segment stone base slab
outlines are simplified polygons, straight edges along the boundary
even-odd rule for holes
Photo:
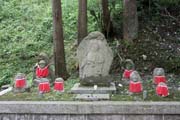
[[[77,94],[77,97],[76,95],[75,100],[84,100],[91,101],[104,100],[109,100],[110,99],[110,95],[108,94]]]
[[[110,87],[101,87],[97,86],[97,88],[95,91],[94,86],[80,86],[80,83],[76,83],[71,89],[71,93],[78,94],[105,94],[112,93],[116,91],[116,88],[114,83],[111,83]]]

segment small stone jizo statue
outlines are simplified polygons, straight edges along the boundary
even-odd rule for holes
[[[157,86],[156,89],[156,93],[158,96],[165,97],[169,95],[169,92],[168,87],[164,82],[160,82]]]
[[[26,75],[23,73],[17,73],[15,77],[14,78],[13,87],[13,91],[16,92],[25,92],[28,87],[27,82]]]
[[[129,88],[129,92],[135,93],[139,93],[142,92],[143,89],[140,75],[139,74],[137,71],[133,71],[130,76],[130,81]]]
[[[164,69],[162,68],[155,68],[153,72],[153,79],[154,83],[158,85],[161,81],[162,82],[166,83],[166,79]]]
[[[36,66],[34,68],[34,75],[33,76],[34,84],[37,85],[42,82],[44,81],[42,80],[46,80],[46,82],[48,78],[49,82],[52,83],[54,79],[53,71],[51,69],[49,64],[47,64],[45,60],[40,60]],[[43,78],[47,78],[47,79],[41,79]]]
[[[132,60],[130,59],[126,59],[125,62],[125,69],[123,73],[122,80],[126,80],[126,82],[129,82],[130,76],[133,71],[134,71],[135,67],[135,66]]]

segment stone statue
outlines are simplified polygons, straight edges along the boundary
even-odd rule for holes
[[[162,82],[166,83],[167,80],[166,79],[165,73],[163,68],[155,68],[153,72],[153,82],[156,84],[160,84],[158,83]]]
[[[109,71],[113,59],[113,55],[112,51],[108,45],[106,40],[103,34],[99,32],[92,32],[85,38],[83,40],[80,44],[78,48],[77,53],[79,63],[80,73],[80,83],[83,85],[106,85],[110,84]]]
[[[140,75],[139,74],[137,71],[133,71],[130,76],[129,92],[134,93],[138,93],[142,92],[143,89]]]
[[[95,41],[90,41],[90,43],[92,47],[89,52],[88,52],[86,57],[84,58],[80,67],[80,69],[83,71],[80,73],[81,78],[83,79],[90,76],[99,77],[97,76],[102,76],[102,71],[104,64],[105,60],[104,62],[104,58],[103,55],[99,52],[100,46],[97,40],[93,40]]]
[[[22,92],[29,91],[28,85],[27,84],[26,75],[23,73],[17,73],[14,78],[13,85],[13,91],[17,93]]]
[[[125,84],[129,84],[129,81],[131,73],[134,71],[135,67],[134,62],[130,59],[126,59],[125,62],[125,69],[123,73],[122,79]]]
[[[47,81],[48,78],[49,82],[53,84],[54,78],[54,73],[52,69],[50,68],[50,64],[48,62],[49,60],[46,56],[44,57],[41,56],[41,58],[39,58],[39,62],[35,65],[33,75],[33,81],[34,85],[37,85],[44,80],[46,80],[46,81],[43,81],[46,82]],[[43,78],[47,78],[47,79],[43,79]]]

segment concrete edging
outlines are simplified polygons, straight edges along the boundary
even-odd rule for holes
[[[45,101],[41,102],[25,101],[1,101],[0,104],[0,113],[3,114],[60,114],[72,114],[76,115],[87,114],[103,114],[112,114],[118,115],[131,114],[137,114],[142,115],[140,114],[157,115],[167,114],[171,115],[180,114],[180,102],[121,102],[107,101],[89,102],[71,101],[73,102],[53,101],[55,102]]]

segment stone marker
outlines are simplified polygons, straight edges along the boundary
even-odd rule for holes
[[[84,38],[78,47],[77,52],[78,61],[79,65],[79,71],[80,83],[75,84],[73,88],[72,87],[71,92],[76,94],[78,95],[74,98],[76,99],[81,100],[106,100],[110,99],[110,93],[116,91],[115,85],[111,82],[112,80],[109,74],[110,67],[112,63],[113,57],[113,53],[111,49],[108,45],[106,40],[103,34],[99,32],[96,31],[91,33],[86,37]]]
[[[155,68],[153,72],[153,80],[154,84],[158,84],[157,85],[161,82],[167,83],[165,82],[167,81],[166,78],[165,73],[163,68]]]
[[[138,93],[142,92],[143,89],[140,75],[139,74],[137,71],[133,71],[130,76],[129,92],[134,93]]]
[[[25,92],[28,87],[26,75],[23,73],[17,73],[14,78],[13,83],[13,92],[18,93]]]
[[[92,85],[105,86],[109,86],[111,82],[109,75],[110,66],[111,66],[113,58],[113,54],[111,49],[108,45],[106,40],[103,34],[99,32],[96,31],[91,33],[86,37],[83,40],[80,44],[77,50],[77,55],[79,64],[80,72],[79,70],[80,76],[80,81],[81,85],[85,85],[87,86]]]
[[[80,83],[76,83],[71,90],[71,93],[78,94],[84,94],[82,93],[91,94],[93,93],[98,94],[102,94],[112,93],[117,90],[116,89],[116,88],[114,83],[110,83],[112,84],[108,87],[100,87],[98,86],[96,90],[95,90],[93,86],[80,86]]]

